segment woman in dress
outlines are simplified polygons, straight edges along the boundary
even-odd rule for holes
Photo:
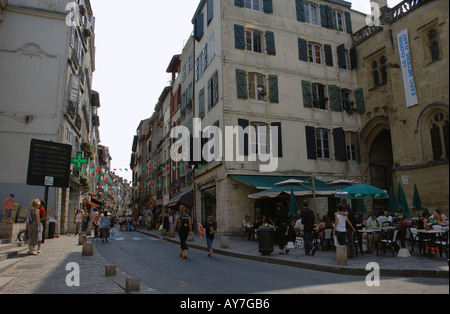
[[[41,204],[39,199],[34,199],[30,204],[32,208],[30,211],[30,218],[28,222],[28,245],[29,249],[28,254],[31,255],[36,255],[38,254],[34,251],[34,247],[38,244],[38,235],[41,230],[40,217],[39,208]]]

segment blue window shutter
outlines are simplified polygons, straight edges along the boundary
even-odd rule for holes
[[[246,49],[245,34],[245,30],[244,26],[235,24],[234,26],[235,40],[235,48],[238,49],[244,50]]]
[[[265,33],[267,50],[268,55],[276,55],[275,41],[274,34],[274,33],[270,31],[266,31]]]
[[[335,151],[335,159],[339,161],[347,161],[346,143],[345,138],[345,133],[343,129],[344,128],[337,128],[333,130],[334,145]]]
[[[237,97],[240,99],[248,99],[247,80],[247,78],[246,71],[238,69],[236,71]]]
[[[279,97],[278,80],[278,76],[274,75],[269,75],[269,98],[271,103],[279,103]]]
[[[195,39],[199,42],[202,38],[204,34],[204,14],[202,13],[198,15],[197,15],[195,24],[194,29]]]
[[[325,57],[326,65],[329,66],[333,67],[333,56],[332,49],[331,45],[326,44],[324,45]]]
[[[305,39],[299,38],[298,39],[299,59],[299,60],[304,61],[308,61],[308,51],[307,42]]]
[[[313,160],[317,159],[317,150],[316,141],[315,128],[313,127],[307,126],[305,127],[306,135],[307,154],[307,158]]]
[[[273,156],[281,158],[282,156],[283,158],[283,152],[282,137],[282,133],[281,122],[273,122],[275,123],[271,123],[271,125],[273,128],[277,128],[278,132],[278,134],[277,138],[273,138],[273,148],[277,150],[273,153]]]
[[[263,0],[263,9],[264,13],[273,13],[273,1],[271,0]]]
[[[302,0],[296,0],[296,4],[297,20],[301,22],[305,22],[306,21],[304,7],[304,1]]]
[[[235,6],[242,7],[244,7],[244,0],[235,0]]]
[[[347,33],[352,34],[353,34],[352,25],[351,16],[350,12],[345,12],[345,16],[346,26]]]
[[[313,107],[312,88],[310,82],[308,81],[303,80],[302,83],[303,101],[304,107],[308,108],[312,108]]]
[[[209,24],[213,18],[214,16],[214,0],[208,0],[207,3],[207,24]]]
[[[345,52],[345,48],[344,44],[342,44],[337,47],[338,60],[338,64],[339,68],[346,68]]]
[[[358,88],[360,89],[355,90],[354,95],[355,93],[355,100],[357,112],[360,114],[362,114],[366,112],[364,96],[364,93],[362,88]]]

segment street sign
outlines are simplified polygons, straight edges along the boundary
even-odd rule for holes
[[[71,161],[72,164],[76,164],[76,170],[81,170],[82,168],[82,164],[88,164],[89,160],[90,159],[84,158],[83,159],[83,154],[82,152],[78,152],[77,154],[77,158],[72,158]]]
[[[73,146],[52,142],[33,139],[31,141],[27,179],[27,185],[54,187],[67,188],[69,187],[71,154]]]

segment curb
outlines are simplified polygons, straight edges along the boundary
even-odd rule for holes
[[[363,268],[355,268],[333,265],[322,265],[315,263],[310,263],[299,261],[294,261],[278,259],[273,257],[251,255],[235,252],[227,251],[219,248],[214,250],[214,253],[227,256],[244,259],[286,266],[312,270],[324,272],[328,272],[337,274],[355,276],[366,276],[369,272]],[[411,277],[428,278],[449,279],[449,271],[436,269],[431,270],[413,269],[380,269],[380,275],[387,277]],[[181,242],[173,238],[162,237],[136,229],[137,232],[176,244]],[[189,247],[208,252],[206,247],[195,244],[188,243]]]

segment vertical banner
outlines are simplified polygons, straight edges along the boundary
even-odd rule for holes
[[[407,29],[402,30],[404,31],[399,32],[397,36],[398,42],[401,65],[403,76],[403,80],[405,93],[406,105],[408,107],[418,104],[417,92],[416,88],[413,74],[411,58],[409,42]]]

